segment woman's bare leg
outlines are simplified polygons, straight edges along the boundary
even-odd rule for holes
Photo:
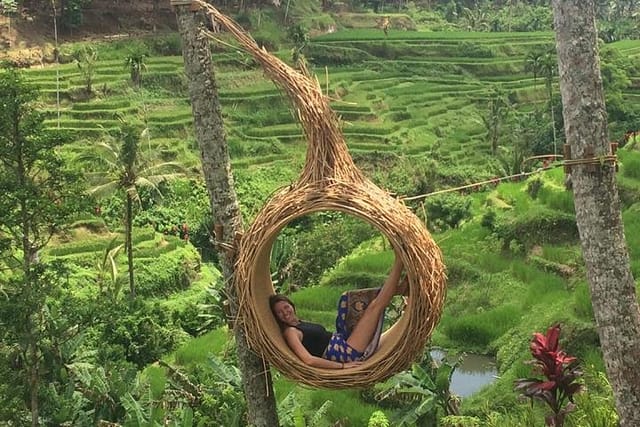
[[[403,264],[397,254],[391,271],[378,295],[371,302],[368,306],[349,337],[346,341],[351,347],[360,352],[364,351],[371,341],[377,329],[379,320],[388,305],[395,294],[403,267]]]

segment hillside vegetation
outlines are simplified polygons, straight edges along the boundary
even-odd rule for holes
[[[446,310],[430,344],[455,351],[495,355],[500,378],[460,404],[469,425],[519,426],[544,416],[542,409],[519,402],[512,381],[530,375],[530,334],[560,322],[565,350],[579,357],[589,386],[566,425],[588,426],[594,411],[600,411],[608,425],[616,425],[612,397],[600,373],[604,371],[578,239],[571,192],[565,188],[563,172],[553,155],[562,153],[562,120],[555,75],[531,64],[554,46],[552,32],[419,31],[408,15],[394,14],[389,33],[371,27],[379,14],[345,14],[338,23],[349,28],[312,37],[300,50],[341,118],[349,149],[359,167],[373,180],[405,201],[426,223],[443,252],[449,275]],[[101,142],[116,140],[124,119],[148,130],[140,149],[151,162],[176,162],[184,167],[182,175],[159,185],[161,195],[144,189],[135,210],[133,241],[139,301],[126,303],[126,256],[118,246],[123,241],[122,193],[91,198],[91,209],[79,213],[65,234],[56,235],[42,257],[65,262],[67,287],[76,305],[86,304],[97,326],[73,343],[65,375],[74,378],[84,397],[75,401],[88,420],[100,416],[118,423],[142,409],[151,417],[182,419],[162,407],[163,399],[172,401],[186,420],[188,407],[201,425],[235,425],[241,423],[243,408],[240,384],[224,319],[222,287],[211,241],[210,211],[201,171],[178,35],[166,35],[101,43],[76,43],[61,46],[63,64],[25,70],[26,77],[40,92],[38,109],[45,115],[45,128],[70,134],[71,141],[61,148],[62,156],[92,178],[94,163],[80,161]],[[236,187],[244,218],[249,222],[274,190],[295,180],[303,164],[306,147],[301,128],[283,96],[248,56],[237,51],[223,32],[212,50]],[[305,318],[328,324],[334,319],[336,298],[344,288],[378,285],[392,256],[379,232],[364,222],[341,214],[323,212],[287,226],[275,246],[272,258],[275,286],[292,293]],[[638,124],[633,104],[640,93],[640,41],[628,40],[602,46],[603,72],[609,105],[611,141],[619,141],[619,182],[634,277],[640,277],[640,154],[635,139],[626,134]],[[326,425],[365,425],[377,409],[393,420],[413,410],[411,399],[379,400],[381,389],[330,392],[300,388],[276,375],[276,391],[282,419],[296,414],[310,420],[319,408]],[[51,373],[51,389],[45,392],[50,412],[59,414],[59,423],[72,420],[71,398],[59,378]],[[276,48],[288,41],[252,25],[257,39]],[[11,420],[11,412],[25,410],[15,397],[0,414]],[[141,58],[139,85],[132,78],[131,58]],[[291,61],[290,49],[277,50],[278,56]],[[430,193],[458,187],[465,188],[436,195]],[[1,384],[0,391],[9,397],[8,384]]]

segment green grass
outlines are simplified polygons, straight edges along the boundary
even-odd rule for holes
[[[441,327],[445,330],[447,337],[460,346],[464,348],[485,348],[491,343],[517,324],[519,319],[520,310],[517,306],[504,305],[477,314],[461,315],[455,318],[443,319]]]
[[[291,297],[299,310],[306,310],[307,312],[318,311],[332,312],[334,320],[336,311],[337,303],[341,294],[347,289],[336,288],[338,287],[316,286],[314,287],[307,288],[303,291],[292,294]]]
[[[230,332],[225,326],[190,340],[184,345],[176,350],[169,358],[170,361],[184,367],[193,366],[206,363],[211,355],[220,355],[227,351],[231,351],[228,347]]]

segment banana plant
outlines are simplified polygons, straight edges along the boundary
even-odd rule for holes
[[[462,358],[453,363],[443,360],[438,363],[434,361],[430,353],[426,352],[421,362],[412,366],[411,370],[400,373],[384,383],[376,397],[378,400],[393,399],[404,405],[396,422],[400,426],[436,426],[438,409],[442,410],[445,415],[459,415],[457,397],[451,393],[450,388],[452,375],[461,362]]]
[[[307,416],[304,409],[305,405],[300,400],[296,389],[294,389],[278,404],[278,413],[280,422],[283,427],[316,427],[326,424],[328,411],[332,407],[333,402],[329,400],[325,401],[319,408],[315,410],[312,416]]]
[[[113,302],[117,299],[122,287],[123,281],[119,274],[116,258],[124,247],[124,244],[116,245],[118,238],[114,238],[103,251],[102,259],[96,265],[98,273],[97,281],[100,293],[101,294],[106,294]]]

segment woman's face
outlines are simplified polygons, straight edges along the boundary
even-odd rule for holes
[[[278,301],[273,307],[274,314],[279,321],[283,323],[288,325],[295,326],[298,322],[293,306],[286,301]]]

